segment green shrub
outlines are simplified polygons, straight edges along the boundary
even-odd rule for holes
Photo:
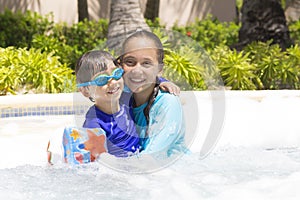
[[[0,94],[5,95],[8,93],[15,94],[19,92],[21,88],[25,93],[31,91],[38,93],[51,93],[68,92],[75,91],[75,78],[72,70],[67,67],[66,64],[62,64],[58,61],[58,57],[54,56],[53,57],[53,53],[48,54],[37,49],[32,48],[28,50],[24,48],[20,48],[8,47],[7,49],[0,48]]]
[[[108,20],[106,19],[101,19],[97,21],[88,21],[86,18],[85,20],[74,24],[70,26],[64,23],[62,24],[57,24],[53,29],[53,31],[52,36],[57,38],[62,42],[66,43],[66,44],[74,47],[75,46],[79,51],[91,50],[99,45],[102,45],[103,41],[107,39],[106,38],[108,30]]]
[[[235,50],[231,50],[226,46],[219,46],[209,52],[213,61],[215,62],[217,67],[220,71],[222,77],[226,86],[234,90],[272,89],[299,89],[300,87],[299,81],[300,73],[300,50],[298,45],[289,48],[285,51],[282,51],[278,45],[270,45],[272,41],[266,42],[268,43],[256,42],[249,45],[241,52],[236,52]]]
[[[227,46],[222,46],[224,47],[219,46],[212,51],[210,53],[213,61],[215,61],[216,65],[220,70],[221,76],[223,79],[225,86],[230,88],[234,90],[252,90],[257,89],[255,82],[259,82],[259,80],[256,80],[255,69],[256,71],[256,65],[252,64],[248,54],[243,54],[243,52],[238,52],[234,50],[230,50]]]
[[[155,19],[156,20],[152,21],[148,19],[145,19],[145,20],[147,24],[150,28],[155,28],[153,27],[158,28],[165,28],[166,26],[162,24],[159,18],[155,18]]]
[[[169,31],[164,29],[158,28],[153,28],[152,30],[160,39],[163,45],[165,54],[164,63],[163,77],[164,77],[178,85],[182,90],[205,90],[211,88],[219,87],[220,81],[216,67],[203,48],[200,47],[199,44],[187,36],[175,31]]]
[[[31,43],[32,39],[35,34],[43,34],[47,32],[52,29],[53,24],[53,20],[51,20],[52,14],[42,16],[34,12],[27,11],[24,14],[20,12],[13,13],[13,12],[6,9],[4,13],[0,14],[0,47],[6,47],[10,46],[21,47],[31,47]]]
[[[85,20],[76,24],[70,26],[65,23],[56,24],[50,34],[45,34],[41,36],[36,36],[33,41],[33,46],[36,48],[40,48],[48,52],[54,52],[56,56],[59,56],[62,63],[66,63],[70,68],[74,69],[77,59],[84,53],[90,50],[101,47],[105,46],[107,32],[108,30],[108,20],[104,19],[100,19],[99,21],[89,21]]]
[[[287,88],[290,86],[294,89],[300,89],[300,85],[299,81],[300,77],[300,49],[298,45],[294,45],[286,50],[284,58],[283,72],[281,75],[282,80],[282,84]]]
[[[55,37],[51,37],[44,35],[35,35],[32,41],[32,47],[37,49],[41,49],[43,51],[41,52],[53,53],[53,55],[57,56],[60,62],[65,64],[68,66],[74,65],[74,63],[79,56],[75,49],[68,45],[64,43],[59,41],[59,39]]]
[[[205,49],[207,50],[215,48],[217,46],[221,45],[225,45],[229,46],[237,42],[238,40],[238,35],[239,25],[238,25],[233,22],[220,22],[216,19],[212,19],[212,18],[213,17],[209,16],[207,18],[202,20],[198,20],[190,25],[188,25],[184,27],[179,27],[175,25],[172,30],[178,31],[185,35],[189,36],[196,41],[198,41],[200,46]]]
[[[290,33],[290,37],[294,40],[295,44],[296,44],[300,45],[300,18],[298,21],[294,21],[289,23],[288,25]]]
[[[222,77],[226,87],[238,90],[269,89],[299,89],[300,65],[300,20],[289,23],[290,34],[296,45],[283,52],[277,45],[270,46],[270,42],[264,43],[259,42],[250,44],[241,52],[232,51],[228,47],[238,41],[238,31],[240,27],[233,22],[220,22],[209,15],[206,19],[197,21],[184,27],[175,26],[172,28],[173,36],[162,31],[163,26],[157,18],[154,22],[147,21],[148,25],[153,28],[153,32],[159,36],[165,48],[165,64],[163,76],[181,86],[181,90],[201,90],[212,89],[222,85]],[[28,11],[24,14],[16,13],[6,10],[0,17],[0,47],[16,46],[1,50],[0,61],[0,94],[17,93],[19,88],[25,87],[25,91],[35,90],[35,92],[69,92],[74,91],[74,76],[71,69],[74,69],[77,59],[84,53],[90,50],[104,47],[108,30],[108,19],[102,19],[98,21],[83,21],[69,26],[65,23],[55,24],[51,18],[52,14],[41,16],[36,13]],[[173,37],[171,42],[169,36]]]
[[[42,16],[34,12],[28,11],[25,13],[18,12],[14,13],[7,9],[3,14],[0,14],[0,46],[5,47],[11,46],[20,47],[35,48],[50,53],[51,51],[54,55],[59,57],[60,62],[65,63],[74,70],[76,61],[81,55],[87,51],[104,46],[108,29],[108,19],[101,19],[97,21],[91,21],[85,20],[81,22],[70,25],[63,23],[54,23],[52,13]]]
[[[175,83],[183,90],[203,90],[207,88],[206,84],[205,84],[203,76],[204,68],[203,66],[197,65],[198,63],[193,62],[193,61],[189,55],[193,55],[198,57],[193,50],[184,46],[178,50],[172,50],[169,48],[165,48],[164,71],[163,76],[169,80]]]
[[[278,44],[271,45],[271,40],[265,43],[261,42],[254,42],[246,47],[244,51],[249,53],[251,59],[251,63],[256,63],[257,67],[256,75],[261,81],[263,85],[263,89],[298,89],[299,87],[298,81],[299,75],[299,64],[300,56],[299,52],[297,45],[293,47],[287,49],[287,51],[282,51]]]

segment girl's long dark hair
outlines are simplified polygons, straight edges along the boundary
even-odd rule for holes
[[[146,107],[144,108],[143,112],[146,118],[147,124],[148,126],[149,124],[149,116],[150,110],[155,100],[157,95],[158,95],[159,87],[159,83],[160,85],[158,78],[155,85],[155,86],[149,99],[148,98],[148,103]]]

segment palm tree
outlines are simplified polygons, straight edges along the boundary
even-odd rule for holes
[[[300,0],[286,0],[285,14],[288,21],[295,21],[300,19]]]
[[[88,4],[87,0],[77,0],[78,12],[78,21],[83,21],[85,19],[89,20],[88,5]]]
[[[282,8],[280,0],[244,0],[241,11],[242,13],[242,25],[239,31],[239,40],[238,44],[233,45],[232,47],[238,50],[242,50],[246,45],[254,41],[260,41],[265,42],[272,39],[273,40],[272,44],[279,44],[283,51],[293,43],[290,37],[283,8]]]
[[[144,16],[146,19],[151,19],[149,20],[153,21],[157,18],[159,14],[159,10],[160,0],[147,0],[146,7],[145,11]]]
[[[110,50],[114,50],[117,54],[125,38],[133,32],[139,29],[150,30],[149,26],[146,23],[141,10],[139,0],[111,0],[111,5],[110,18],[108,30],[107,41],[107,46]]]

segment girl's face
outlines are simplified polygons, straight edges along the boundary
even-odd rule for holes
[[[123,77],[126,85],[130,88],[132,92],[137,93],[142,92],[147,90],[147,89],[152,91],[153,85],[155,84],[157,76],[161,70],[157,58],[157,48],[150,48],[155,46],[150,42],[140,39],[133,39],[127,43],[126,49],[127,53],[123,56],[122,64],[125,72]]]
[[[108,80],[107,84],[106,84],[102,86],[89,86],[91,95],[95,100],[96,105],[99,104],[106,102],[119,101],[121,95],[124,87],[124,82],[122,78],[118,80],[112,78]],[[92,81],[100,75],[106,75],[110,76],[117,67],[115,66],[113,62],[111,62],[108,66],[107,70],[102,71],[96,74],[92,77]]]

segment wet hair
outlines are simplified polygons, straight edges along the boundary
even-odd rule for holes
[[[118,59],[118,63],[119,61],[122,66],[123,60],[123,56],[127,54],[126,48],[129,42],[134,39],[138,39],[147,40],[153,42],[154,46],[149,48],[156,48],[157,52],[157,58],[159,65],[159,67],[163,68],[164,53],[163,46],[159,38],[153,33],[145,30],[141,30],[134,33],[127,38],[124,42],[122,46],[122,53],[120,57]],[[150,110],[155,100],[159,90],[159,81],[157,76],[156,78],[156,82],[151,95],[148,100],[148,104],[147,105],[144,109],[143,111],[146,118],[147,124],[149,124],[149,116]],[[148,133],[148,127],[146,133],[147,135]]]
[[[75,70],[76,78],[77,83],[82,83],[90,81],[94,75],[100,72],[104,71],[108,69],[108,65],[113,61],[116,66],[118,66],[118,65],[115,61],[114,57],[109,53],[105,51],[99,50],[93,50],[83,54],[78,60],[76,64]]]

